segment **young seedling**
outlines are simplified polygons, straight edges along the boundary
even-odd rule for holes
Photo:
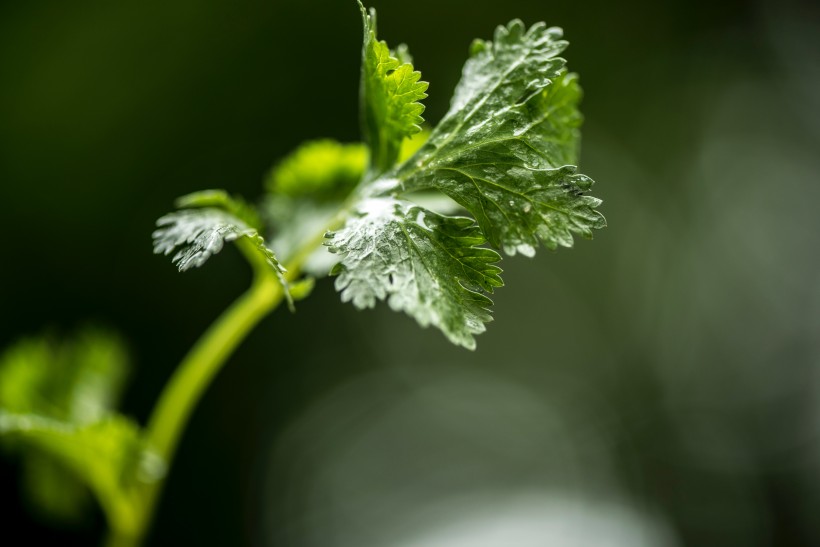
[[[315,279],[331,274],[343,301],[367,309],[380,301],[415,318],[421,326],[435,326],[453,343],[471,349],[491,318],[491,293],[502,284],[499,252],[532,256],[540,243],[550,249],[573,246],[573,234],[589,237],[606,223],[596,209],[601,201],[587,194],[594,181],[577,172],[581,92],[576,75],[567,71],[561,30],[539,23],[527,28],[518,19],[496,29],[493,41],[475,40],[445,117],[429,132],[422,129],[427,83],[422,81],[404,45],[392,50],[376,36],[376,14],[360,5],[364,27],[360,92],[360,110],[364,144],[342,144],[328,139],[306,143],[273,169],[266,183],[268,197],[257,207],[218,189],[199,192],[178,199],[178,210],[160,218],[154,235],[154,252],[169,255],[181,272],[202,265],[228,242],[235,242],[255,272],[252,286],[210,328],[187,355],[164,390],[144,430],[112,409],[122,373],[122,351],[109,335],[87,334],[77,350],[28,341],[9,351],[0,364],[0,431],[22,449],[35,472],[42,461],[56,462],[59,480],[85,482],[99,499],[110,524],[109,546],[136,546],[142,541],[178,441],[197,401],[229,356],[259,321],[285,301],[292,310],[295,301],[307,297]]]

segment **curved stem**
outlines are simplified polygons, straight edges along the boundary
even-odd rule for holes
[[[235,302],[204,334],[182,362],[165,388],[149,421],[146,433],[148,441],[152,447],[165,462],[172,461],[178,441],[191,413],[214,376],[221,368],[223,364],[259,321],[280,303],[284,294],[281,286],[272,275],[257,276],[252,287]]]
[[[212,380],[230,356],[260,320],[275,309],[285,297],[284,288],[256,248],[241,237],[237,242],[239,247],[254,269],[254,280],[251,288],[232,304],[201,337],[180,364],[161,394],[149,420],[145,433],[147,442],[170,468],[180,438],[194,409]],[[106,545],[110,547],[137,547],[141,544],[153,518],[153,513],[164,483],[162,478],[135,493],[137,498],[131,507],[136,512],[129,526],[118,526],[114,521],[110,521],[111,528]],[[298,277],[303,264],[324,238],[324,231],[308,239],[291,258],[287,266],[286,281],[293,281]],[[349,207],[346,203],[329,223],[329,229],[334,229],[341,225]]]
[[[280,304],[284,295],[283,287],[270,270],[264,270],[253,263],[256,274],[251,288],[238,299],[223,313],[201,337],[178,367],[163,391],[146,428],[146,439],[154,451],[170,466],[183,431],[194,409],[208,386],[229,357],[260,320]],[[146,486],[141,492],[140,501],[137,507],[136,526],[128,530],[120,530],[112,527],[107,543],[111,547],[140,546],[151,521],[164,479]]]

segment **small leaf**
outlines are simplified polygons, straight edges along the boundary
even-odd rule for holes
[[[224,243],[234,241],[240,238],[247,238],[253,251],[269,266],[283,287],[291,310],[293,305],[284,275],[285,271],[272,250],[267,247],[262,236],[243,220],[225,209],[204,207],[193,209],[185,209],[168,214],[157,220],[158,229],[154,231],[154,253],[168,255],[177,250],[171,261],[182,271],[201,266],[212,256],[222,250]],[[201,203],[203,199],[201,192],[178,199],[178,203]],[[210,194],[206,199],[212,199]]]
[[[102,330],[90,328],[79,333],[69,340],[58,341],[48,337],[24,339],[7,349],[0,359],[0,408],[16,413],[25,414],[29,413],[38,414],[62,421],[84,423],[92,422],[107,414],[117,404],[129,368],[127,354],[122,342],[117,336]]]
[[[291,284],[290,288],[293,299],[297,301],[307,298],[312,292],[315,286],[315,278],[311,277],[307,277]]]
[[[159,480],[164,472],[164,464],[146,445],[136,424],[121,416],[112,414],[96,421],[85,424],[64,422],[33,414],[16,414],[0,409],[0,435],[16,441],[29,450],[35,449],[61,465],[62,472],[70,472],[88,485],[98,498],[110,519],[125,521],[132,519],[136,508],[130,504],[126,493],[139,484]],[[54,480],[65,480],[58,474]]]
[[[364,31],[362,54],[361,101],[362,127],[370,152],[370,170],[374,176],[383,173],[393,167],[398,158],[403,140],[421,130],[423,107],[421,102],[426,96],[427,82],[420,81],[421,74],[413,69],[406,46],[400,46],[397,52],[391,52],[385,42],[377,39],[375,9],[368,12],[360,2]]]
[[[128,518],[131,510],[121,494],[133,484],[159,478],[145,473],[151,463],[155,469],[163,466],[144,444],[137,425],[113,411],[119,397],[127,367],[126,353],[118,338],[99,330],[88,330],[67,341],[57,342],[47,338],[23,340],[6,351],[0,359],[0,434],[5,444],[21,453],[28,492],[39,507],[58,517],[77,517],[83,507],[87,491],[79,486],[78,480],[90,486],[112,518]],[[60,492],[60,498],[53,497],[54,492]]]
[[[432,325],[442,330],[452,342],[471,349],[475,347],[474,335],[485,331],[484,323],[491,320],[490,306],[492,302],[485,294],[503,285],[498,267],[493,264],[501,258],[495,251],[479,247],[485,240],[472,219],[439,215],[408,202],[385,198],[366,200],[360,204],[355,215],[343,229],[331,235],[327,244],[333,252],[342,254],[341,262],[334,272],[339,275],[335,283],[343,301],[350,301],[359,308],[372,308],[377,300],[386,300],[392,309],[406,312],[423,326]]]
[[[317,202],[335,201],[344,199],[361,180],[367,165],[367,147],[361,143],[351,144],[344,144],[328,139],[306,142],[277,164],[271,171],[265,183],[267,189],[271,194],[286,196],[293,198],[305,198]]]
[[[158,229],[153,233],[155,253],[167,255],[178,249],[177,253],[173,256],[172,261],[182,271],[201,266],[212,256],[222,250],[225,242],[233,241],[241,237],[254,237],[257,232],[235,216],[220,209],[206,208],[202,209],[188,209],[174,212],[161,217],[157,222]]]

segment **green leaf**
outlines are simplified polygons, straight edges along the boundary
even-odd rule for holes
[[[78,480],[90,486],[112,518],[129,518],[131,509],[123,499],[122,492],[132,483],[155,480],[162,465],[143,443],[137,425],[113,411],[119,397],[127,370],[126,352],[118,338],[101,330],[86,330],[70,340],[57,342],[49,338],[23,340],[6,351],[0,359],[0,436],[6,444],[21,453],[28,492],[37,506],[57,517],[77,517],[84,505],[87,490],[79,487]]]
[[[576,173],[577,168],[569,163],[576,160],[581,117],[576,108],[581,95],[576,76],[565,72],[565,61],[557,56],[566,46],[559,29],[537,24],[526,30],[520,20],[497,28],[494,42],[475,41],[448,113],[432,133],[427,143],[412,159],[385,178],[394,182],[379,189],[379,194],[395,195],[399,191],[433,188],[442,191],[468,210],[475,217],[490,243],[511,255],[517,252],[532,256],[540,239],[550,249],[573,244],[573,232],[591,238],[592,230],[605,227],[605,219],[595,209],[601,201],[585,194],[594,183],[589,177]]]
[[[293,198],[305,198],[317,202],[339,201],[345,198],[361,180],[366,168],[368,152],[366,146],[360,143],[352,144],[344,144],[328,139],[306,142],[276,165],[271,171],[265,183],[267,189],[271,194],[286,196]]]
[[[291,284],[291,293],[294,300],[301,300],[307,298],[312,292],[315,286],[315,278],[311,277],[306,277]]]
[[[113,414],[86,424],[61,421],[34,414],[17,414],[0,409],[0,435],[23,444],[29,450],[35,449],[59,464],[62,471],[71,473],[87,484],[96,495],[111,520],[120,522],[133,520],[135,507],[127,494],[140,484],[158,480],[164,475],[164,463],[146,447],[137,424],[121,416]],[[45,494],[54,489],[55,483],[42,486]],[[63,481],[57,469],[56,481]],[[47,503],[51,500],[38,500]]]
[[[219,195],[221,199],[226,199],[228,206],[222,208],[206,207],[180,210],[166,215],[157,220],[158,229],[153,232],[154,246],[154,253],[168,255],[175,251],[172,261],[182,271],[201,266],[212,256],[220,251],[226,243],[245,237],[253,254],[245,256],[254,263],[263,262],[270,268],[284,288],[291,309],[293,304],[284,275],[285,271],[272,250],[267,247],[263,237],[245,221],[228,210],[235,206],[227,194],[210,191],[206,193],[200,192],[180,198],[177,202],[183,206],[191,204],[211,203],[213,195]]]
[[[259,233],[237,217],[223,210],[211,208],[179,210],[161,217],[157,222],[158,229],[153,233],[155,254],[168,255],[178,249],[171,261],[182,271],[201,266],[213,255],[221,251],[225,242],[230,242],[242,237],[257,238]],[[280,268],[278,262],[271,266]]]
[[[391,52],[385,42],[377,39],[375,9],[368,12],[360,2],[364,30],[360,95],[361,101],[362,128],[370,151],[370,163],[371,177],[386,172],[397,162],[403,139],[421,131],[423,107],[420,101],[426,98],[427,83],[420,80],[421,74],[413,69],[406,46],[401,46],[397,52]]]
[[[120,339],[112,334],[98,329],[86,329],[69,340],[59,342],[48,337],[24,339],[5,351],[0,361],[0,407],[11,412],[23,414],[32,413],[67,422],[88,423],[105,416],[117,403],[129,368],[127,354]]]
[[[491,320],[489,308],[491,300],[483,294],[503,285],[498,267],[493,264],[501,258],[496,252],[479,246],[484,243],[484,238],[472,219],[439,215],[408,202],[385,198],[376,198],[360,202],[356,213],[343,229],[331,235],[327,244],[331,251],[342,254],[342,260],[334,271],[338,276],[336,284],[343,301],[350,301],[358,308],[372,308],[377,300],[386,300],[392,309],[408,313],[423,326],[432,325],[440,329],[454,343],[471,349],[475,347],[474,335],[484,331],[486,322]]]

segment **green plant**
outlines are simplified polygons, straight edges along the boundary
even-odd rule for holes
[[[181,271],[200,266],[229,242],[235,242],[255,272],[252,286],[200,338],[167,384],[145,429],[113,411],[125,368],[124,352],[114,337],[94,330],[81,336],[76,343],[24,342],[9,351],[0,364],[0,432],[24,451],[34,497],[57,512],[76,509],[72,494],[54,499],[55,483],[61,493],[84,492],[79,483],[86,483],[99,500],[111,526],[110,546],[136,545],[141,542],[181,434],[196,403],[222,365],[260,319],[286,301],[289,307],[309,294],[316,278],[332,274],[342,299],[364,309],[381,300],[415,318],[421,326],[434,325],[453,343],[471,349],[491,318],[489,294],[502,285],[499,253],[533,255],[540,240],[548,249],[573,245],[573,233],[587,237],[606,223],[595,209],[601,201],[587,195],[593,180],[575,171],[581,119],[577,106],[582,94],[575,75],[566,71],[560,30],[537,24],[528,29],[518,20],[497,28],[493,42],[475,40],[448,113],[431,132],[422,129],[427,84],[421,80],[404,45],[393,51],[376,38],[375,13],[360,5],[364,24],[360,108],[365,144],[342,144],[328,140],[308,142],[270,171],[265,202],[257,208],[218,189],[194,193],[177,200],[178,210],[160,218],[154,236],[154,252],[169,255]]]

